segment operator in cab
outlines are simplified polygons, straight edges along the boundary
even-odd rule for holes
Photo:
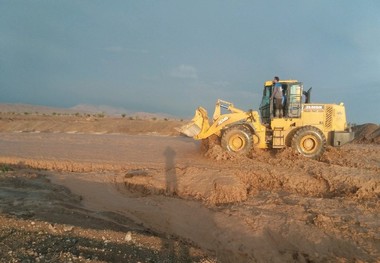
[[[277,76],[275,76],[273,80],[273,91],[272,95],[270,99],[274,101],[275,115],[276,118],[282,118],[283,116],[283,104],[282,106],[283,98],[282,86],[279,82],[279,77]]]

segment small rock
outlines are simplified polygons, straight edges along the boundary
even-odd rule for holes
[[[66,224],[63,228],[63,231],[66,232],[72,231],[74,227],[72,226],[66,226]]]
[[[48,227],[48,229],[52,231],[52,232],[56,232],[56,228],[51,224],[49,224]]]
[[[124,239],[126,242],[131,242],[132,240],[132,233],[129,231],[128,231]]]
[[[128,171],[125,175],[125,178],[130,178],[136,176],[148,176],[148,172],[145,170],[137,169],[136,169]]]
[[[22,204],[23,202],[18,200],[14,200],[16,201],[13,201],[13,206],[18,206]]]

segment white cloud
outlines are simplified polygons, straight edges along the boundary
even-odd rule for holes
[[[197,70],[196,68],[190,65],[181,64],[181,65],[171,70],[170,75],[173,77],[177,78],[194,79],[198,79],[198,75]]]

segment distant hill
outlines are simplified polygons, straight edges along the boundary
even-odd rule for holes
[[[131,111],[123,108],[118,108],[110,106],[104,105],[96,106],[98,105],[90,105],[82,104],[69,108],[60,108],[36,105],[26,104],[8,104],[4,103],[0,105],[0,112],[7,113],[21,113],[42,114],[46,114],[50,115],[55,113],[66,114],[74,114],[78,113],[83,114],[97,114],[101,113],[108,116],[119,116],[125,113],[125,116],[136,117],[143,119],[151,119],[153,118],[162,119],[166,118],[171,119],[176,119],[177,117],[168,114],[160,113],[138,112]]]
[[[98,106],[94,105],[81,104],[70,108],[70,110],[72,110],[76,112],[93,114],[98,113],[104,113],[107,115],[119,115],[124,114],[128,115],[133,113],[123,108],[119,108],[103,105]]]
[[[49,114],[58,113],[73,114],[76,112],[72,110],[67,108],[59,108],[44,106],[37,105],[23,104],[0,104],[0,112],[5,113],[28,113]]]

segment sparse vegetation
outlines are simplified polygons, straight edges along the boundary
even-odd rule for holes
[[[125,118],[126,116],[126,114],[124,112],[121,116],[123,117],[121,118]]]
[[[0,172],[4,173],[5,172],[12,171],[13,170],[9,165],[5,164],[1,164],[0,167]]]

